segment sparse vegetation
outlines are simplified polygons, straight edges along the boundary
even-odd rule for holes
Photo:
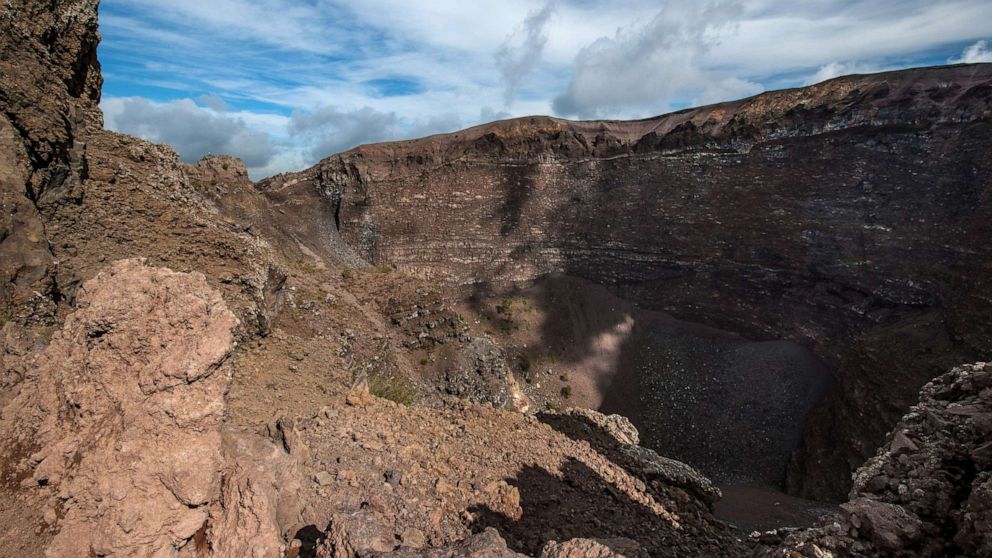
[[[511,299],[503,299],[496,307],[496,313],[503,316],[512,317],[512,307],[513,303]]]
[[[310,274],[315,273],[320,270],[317,266],[309,262],[304,262],[292,262],[288,264],[288,267],[297,271]]]
[[[387,265],[380,265],[373,268],[373,271],[380,274],[387,274],[393,271],[393,268]]]
[[[348,280],[352,278],[354,274],[353,270],[349,268],[346,268],[341,271],[341,277],[346,280]]]
[[[546,410],[554,412],[556,412],[560,411],[560,406],[556,403],[552,401],[547,401],[546,400],[545,405]]]
[[[560,392],[562,397],[567,400],[571,398],[572,394],[572,389],[570,385],[566,385],[561,388]]]
[[[526,373],[531,370],[531,360],[527,354],[521,354],[518,359],[519,365],[521,372]]]
[[[416,398],[416,391],[413,385],[406,378],[391,376],[381,376],[369,378],[369,390],[372,395],[404,405],[409,406],[415,402]]]
[[[0,328],[5,324],[10,321],[14,318],[13,312],[8,310],[0,315]]]

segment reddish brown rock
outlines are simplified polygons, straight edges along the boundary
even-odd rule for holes
[[[47,556],[164,556],[184,548],[207,523],[207,505],[219,497],[222,463],[220,430],[224,396],[230,380],[230,369],[224,364],[233,347],[232,331],[238,322],[200,274],[183,274],[144,266],[140,261],[120,261],[81,287],[76,309],[37,360],[19,394],[3,411],[3,430],[13,446],[38,448],[19,466],[29,470],[23,486],[36,486],[56,511],[58,533],[46,550]]]
[[[647,555],[634,540],[620,538],[618,539],[573,539],[562,543],[550,542],[542,549],[541,558],[633,558]]]

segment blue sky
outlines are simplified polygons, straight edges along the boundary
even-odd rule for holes
[[[363,143],[423,136],[511,116],[547,114],[570,118],[642,118],[689,106],[749,96],[765,90],[809,84],[839,75],[954,62],[992,62],[992,1],[849,0],[806,2],[786,0],[554,0],[550,1],[378,0],[102,0],[100,57],[105,75],[103,106],[108,128],[172,144],[186,161],[194,161],[207,152],[232,154],[244,158],[254,178],[304,168],[322,158]]]

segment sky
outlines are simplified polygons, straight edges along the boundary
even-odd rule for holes
[[[575,119],[644,118],[692,106],[746,97],[763,91],[811,84],[840,75],[961,62],[992,62],[992,3],[988,0],[652,0],[102,0],[100,8],[102,42],[98,51],[105,79],[102,104],[107,128],[173,145],[185,161],[194,162],[207,153],[235,155],[244,159],[253,179],[305,168],[326,157],[364,143],[421,137],[509,117],[543,114]]]

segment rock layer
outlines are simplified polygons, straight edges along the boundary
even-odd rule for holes
[[[793,461],[792,489],[807,496],[838,497],[854,471],[911,403],[920,385],[953,365],[982,356],[992,339],[987,315],[992,308],[989,235],[992,231],[992,108],[992,64],[930,68],[841,78],[803,89],[780,91],[635,122],[574,122],[542,117],[512,120],[419,140],[366,146],[326,159],[310,170],[265,181],[262,188],[276,192],[306,184],[322,193],[345,241],[371,262],[395,264],[429,279],[463,285],[524,280],[558,271],[598,281],[641,305],[760,339],[786,338],[809,346],[835,370],[841,386],[807,425],[805,450]]]

